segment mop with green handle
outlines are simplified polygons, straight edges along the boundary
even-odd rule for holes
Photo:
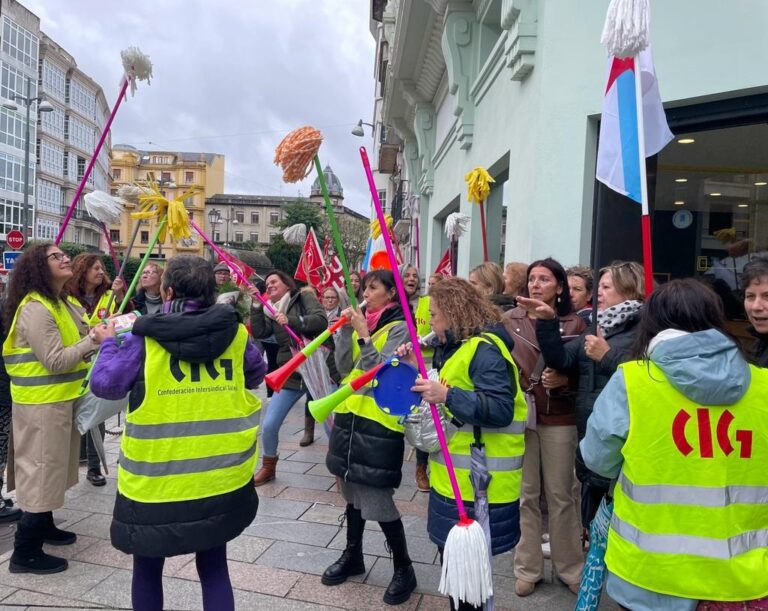
[[[322,142],[322,135],[320,131],[310,126],[304,126],[289,133],[280,143],[276,149],[274,162],[283,169],[283,181],[291,183],[305,179],[311,171],[311,167],[313,163],[317,171],[318,179],[325,204],[326,212],[330,225],[335,248],[341,264],[346,286],[346,290],[351,306],[357,308],[357,299],[351,283],[349,271],[341,239],[322,167],[317,153]]]
[[[435,424],[441,450],[457,506],[459,521],[450,531],[444,547],[442,572],[439,591],[451,597],[457,606],[461,600],[478,607],[493,596],[492,571],[485,534],[481,526],[467,515],[437,408],[434,404],[430,404],[430,411]],[[418,335],[400,274],[396,273],[397,262],[389,234],[386,230],[386,222],[376,187],[366,149],[360,146],[360,154],[372,196],[378,219],[381,225],[386,249],[390,261],[399,298],[408,328],[413,349],[422,379],[429,379],[421,351]]]

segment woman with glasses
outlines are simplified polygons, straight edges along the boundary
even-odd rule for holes
[[[552,308],[540,301],[523,299],[519,304],[537,319],[536,334],[546,365],[558,371],[578,377],[578,389],[576,399],[576,422],[579,441],[586,433],[586,424],[598,396],[620,364],[628,360],[634,343],[641,309],[645,294],[643,268],[639,263],[618,261],[600,270],[598,292],[597,335],[591,328],[571,342],[563,343],[558,330],[561,324]],[[576,464],[577,475],[582,484],[582,526],[587,529],[596,512],[602,497],[608,491],[609,481],[586,468],[577,453]]]
[[[11,572],[44,574],[60,572],[68,568],[67,560],[46,554],[42,548],[43,544],[68,545],[75,542],[76,534],[58,529],[54,524],[52,511],[63,506],[66,490],[78,482],[79,434],[73,422],[73,401],[79,396],[82,381],[87,371],[87,360],[107,335],[106,326],[99,324],[89,330],[80,309],[63,297],[63,288],[73,275],[71,261],[56,245],[40,244],[28,248],[18,260],[11,277],[2,318],[7,337],[3,345],[3,358],[10,377],[13,406],[13,456],[8,488],[17,490],[17,501],[23,512],[15,535],[14,550],[8,567]]]
[[[514,562],[515,590],[518,596],[527,596],[533,593],[537,583],[543,579],[544,563],[542,544],[543,525],[540,498],[543,487],[548,509],[551,556],[553,569],[561,581],[574,593],[578,591],[583,563],[578,512],[574,496],[574,460],[577,444],[573,396],[568,379],[558,379],[557,388],[550,384],[559,374],[546,369],[536,335],[536,317],[519,305],[505,314],[505,326],[514,341],[512,355],[519,370],[521,388],[525,394],[529,415],[526,433],[520,506],[521,538],[516,550]],[[572,309],[565,270],[558,261],[549,258],[531,263],[526,271],[527,284],[518,300],[518,304],[524,303],[525,296],[542,303],[560,315],[558,334],[572,336],[580,333],[586,325]]]
[[[327,287],[322,292],[322,305],[325,311],[326,316],[328,320],[328,324],[331,325],[340,318],[342,310],[348,307],[348,301],[345,294],[344,295],[334,287]]]
[[[139,283],[140,288],[133,299],[135,309],[143,315],[150,314],[161,313],[163,301],[160,293],[160,289],[163,273],[163,268],[154,262],[149,262],[145,267],[141,275]]]

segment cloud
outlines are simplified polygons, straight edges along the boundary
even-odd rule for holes
[[[286,132],[306,124],[319,128],[325,136],[320,153],[323,165],[330,164],[343,183],[346,205],[368,215],[370,198],[358,153],[359,145],[371,146],[370,139],[351,136],[350,131],[360,117],[370,122],[373,104],[374,41],[368,29],[369,3],[362,0],[283,0],[268,2],[209,2],[201,0],[170,0],[119,5],[91,0],[70,0],[53,10],[46,0],[21,0],[24,5],[40,17],[42,30],[75,57],[79,67],[101,85],[110,104],[114,102],[121,74],[120,49],[135,45],[152,58],[154,76],[150,86],[141,82],[136,95],[123,104],[113,126],[111,141],[151,149],[222,153],[226,156],[225,190],[229,193],[308,195],[313,176],[297,185],[282,185],[280,169],[273,165],[274,149]]]

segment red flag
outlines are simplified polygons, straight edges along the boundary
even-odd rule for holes
[[[342,265],[339,257],[335,254],[330,255],[329,250],[330,241],[328,236],[325,236],[323,252],[326,265],[322,288],[333,287],[342,292],[345,290],[345,282]]]
[[[441,258],[433,274],[440,274],[446,277],[451,277],[452,275],[450,251],[449,247]]]
[[[255,270],[240,260],[228,254],[227,258],[223,259],[220,255],[216,262],[223,262],[228,264],[230,268],[235,267],[247,278],[250,279],[255,272]],[[231,273],[232,279],[239,288],[245,284],[236,274]]]
[[[323,284],[323,279],[325,267],[325,263],[314,230],[310,229],[306,239],[301,257],[294,275],[294,278],[303,282],[307,282],[318,290]]]

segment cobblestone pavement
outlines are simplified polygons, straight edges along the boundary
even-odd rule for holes
[[[282,429],[277,480],[258,489],[260,501],[257,517],[241,536],[228,545],[229,568],[238,609],[279,611],[335,609],[374,610],[391,608],[381,600],[392,573],[391,563],[379,525],[368,523],[364,544],[367,573],[337,587],[322,586],[319,577],[325,568],[337,559],[346,539],[338,523],[345,504],[324,464],[327,439],[318,425],[315,444],[303,449],[297,444],[303,433],[303,402],[293,407]],[[80,483],[68,492],[65,507],[53,513],[58,526],[78,533],[78,540],[73,546],[52,548],[48,552],[69,558],[69,570],[54,575],[40,576],[9,574],[7,565],[12,546],[14,526],[0,525],[0,609],[129,609],[132,559],[110,546],[109,530],[116,487],[115,463],[119,448],[119,437],[108,436],[105,444],[109,463],[108,485],[97,489],[85,480],[85,467],[81,467]],[[419,584],[417,592],[399,608],[414,610],[448,609],[448,600],[437,594],[440,567],[435,545],[426,537],[427,494],[415,488],[413,457],[404,464],[403,483],[395,495],[404,523]],[[551,565],[547,562],[545,580],[529,598],[519,598],[515,594],[511,553],[494,558],[494,584],[497,610],[571,610],[576,599],[560,582],[552,583]],[[170,558],[165,563],[165,609],[192,610],[201,609],[201,595],[193,555]],[[599,609],[613,611],[619,607],[605,600]]]

